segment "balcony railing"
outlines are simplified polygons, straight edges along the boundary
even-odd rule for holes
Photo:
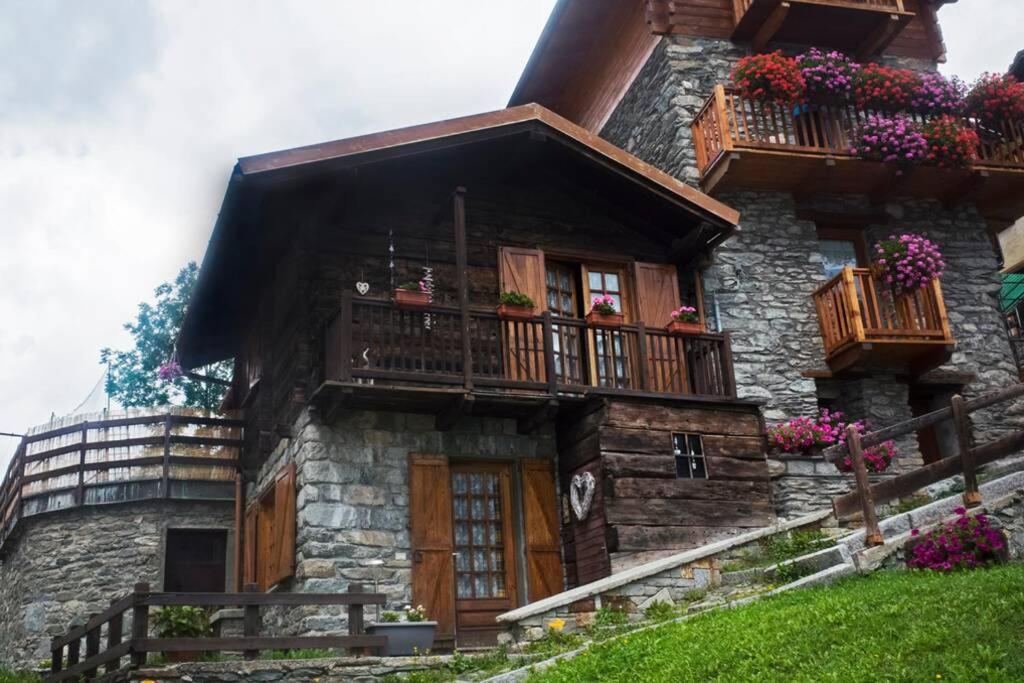
[[[61,427],[37,431],[26,436],[18,447],[0,489],[0,548],[21,518],[61,509],[151,499],[234,500],[243,424],[239,421],[183,412],[131,413],[122,416],[74,422]]]
[[[729,334],[706,334],[684,337],[669,336],[664,329],[651,329],[642,324],[626,325],[614,330],[588,327],[583,320],[555,317],[548,313],[523,321],[502,320],[494,312],[472,310],[464,321],[458,308],[435,306],[422,310],[404,310],[380,301],[354,301],[346,294],[341,311],[326,330],[325,379],[353,383],[402,386],[427,385],[520,391],[546,395],[631,392],[680,396],[735,397]]]
[[[817,0],[817,4],[839,7],[845,7],[855,9],[862,9],[877,10],[889,12],[905,12],[904,0]],[[752,6],[764,2],[764,0],[734,0],[734,14],[738,25]],[[769,2],[765,4],[778,4],[778,2]]]
[[[941,363],[954,342],[949,326],[940,283],[934,279],[928,287],[908,294],[894,295],[889,287],[868,269],[847,267],[818,290],[814,296],[827,361],[834,371],[847,369],[852,366],[902,368],[922,372]]]

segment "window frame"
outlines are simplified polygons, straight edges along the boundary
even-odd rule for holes
[[[864,228],[849,227],[830,225],[816,225],[816,231],[819,244],[824,241],[849,242],[853,244],[857,262],[856,267],[861,268],[868,267],[870,261]]]
[[[711,479],[704,447],[702,434],[691,432],[680,432],[672,431],[671,436],[671,445],[675,468],[675,479],[680,480],[706,480]],[[677,448],[677,440],[680,436],[685,441],[687,448],[686,454]],[[694,476],[694,463],[699,461],[703,472],[703,476]],[[682,476],[680,466],[682,461],[686,462],[686,470],[689,476]],[[696,439],[696,443],[699,444],[699,453],[692,452],[692,439]]]

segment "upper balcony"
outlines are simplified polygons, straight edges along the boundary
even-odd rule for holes
[[[848,193],[869,195],[873,201],[883,201],[895,195],[937,199],[949,205],[973,201],[988,220],[1011,223],[1024,214],[1024,124],[1007,122],[1000,130],[977,128],[981,142],[978,159],[970,168],[953,170],[921,165],[899,175],[891,165],[857,158],[850,150],[857,127],[875,112],[860,109],[851,103],[824,103],[811,105],[810,110],[796,116],[793,106],[747,98],[736,90],[719,85],[691,124],[697,164],[704,192],[737,188],[771,190],[807,195],[822,193]]]
[[[950,330],[940,283],[934,279],[928,288],[897,296],[867,268],[845,268],[813,295],[817,312],[828,365],[833,373],[882,369],[917,375],[939,366],[949,358],[955,343]]]
[[[863,59],[883,50],[916,15],[908,10],[903,0],[733,0],[735,23],[732,39],[750,41],[755,51],[761,51],[770,40],[809,45],[825,45],[845,50]]]
[[[443,413],[444,409],[521,417],[533,414],[537,407],[554,408],[552,401],[570,404],[592,396],[609,395],[719,402],[736,399],[729,334],[671,336],[662,328],[651,328],[639,323],[608,329],[589,326],[583,319],[555,317],[548,313],[525,320],[502,320],[495,312],[473,309],[464,318],[459,308],[432,305],[420,310],[404,310],[384,301],[358,300],[346,295],[340,312],[328,328],[325,341],[324,381],[315,400],[326,410],[334,406],[339,395],[346,404],[369,408]]]

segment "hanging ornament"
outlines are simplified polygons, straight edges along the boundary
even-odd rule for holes
[[[425,249],[425,264],[423,268],[423,276],[420,283],[422,290],[427,292],[429,302],[433,304],[434,298],[434,290],[433,269],[430,265],[429,260],[429,242]],[[428,313],[424,315],[424,329],[428,330],[432,330],[432,316]]]
[[[393,230],[389,228],[388,239],[389,243],[388,247],[389,257],[389,279],[390,290],[392,291],[396,290],[394,256],[395,252],[393,237]]]
[[[360,279],[355,285],[355,289],[360,295],[365,296],[369,291],[370,287],[369,283],[365,279],[365,273],[361,271]]]

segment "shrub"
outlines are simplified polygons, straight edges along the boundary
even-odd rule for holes
[[[941,277],[944,271],[945,263],[937,245],[920,235],[909,233],[897,236],[892,234],[888,240],[881,241],[875,245],[875,263],[881,268],[885,282],[892,286],[897,294],[909,292],[927,287],[931,281]]]
[[[870,108],[893,112],[906,109],[914,96],[920,89],[921,77],[913,70],[888,67],[874,63],[870,63],[862,66],[855,76],[854,83],[854,94],[857,105],[862,108]]]
[[[943,572],[989,566],[1006,560],[1007,546],[1005,538],[1001,531],[992,527],[986,515],[969,516],[965,508],[961,507],[955,510],[958,518],[921,537],[918,529],[912,529],[912,536],[920,539],[913,543],[907,558],[907,566],[913,569],[926,569]]]
[[[866,448],[862,453],[866,468],[868,472],[880,473],[886,471],[891,465],[898,453],[898,449],[893,441],[889,440],[877,445]],[[841,460],[835,460],[835,466],[842,472],[853,472],[853,463],[852,458],[848,452]]]
[[[656,622],[660,622],[675,618],[678,614],[675,607],[670,603],[658,600],[651,603],[644,612],[645,617],[649,620]]]
[[[739,60],[732,71],[732,80],[743,95],[751,99],[778,102],[784,104],[789,104],[801,100],[805,94],[806,85],[795,60],[785,56],[779,51],[766,54],[750,55]]]
[[[201,608],[189,606],[167,606],[154,611],[154,621],[160,638],[184,637],[189,638],[195,638],[209,636],[212,632],[207,612]]]
[[[962,120],[948,115],[944,115],[923,124],[922,133],[928,144],[927,162],[943,168],[960,168],[967,167],[976,159],[980,142],[977,133],[972,129],[965,126]]]
[[[603,315],[612,315],[617,313],[616,306],[614,298],[608,295],[594,297],[592,304],[592,311],[596,312]]]
[[[613,607],[602,607],[595,613],[594,626],[599,627],[612,627],[624,625],[629,621],[628,615],[624,610]]]
[[[806,52],[796,57],[796,62],[806,86],[807,95],[832,96],[845,96],[852,91],[855,77],[860,68],[859,64],[854,62],[841,52],[835,51],[824,52],[813,47]]]
[[[696,308],[683,305],[671,312],[671,319],[677,321],[688,323],[695,323],[699,322],[699,317]]]
[[[927,72],[919,75],[919,84],[909,99],[908,108],[912,111],[927,115],[963,115],[966,85],[957,77],[948,78],[937,72]]]
[[[928,153],[928,142],[914,123],[902,116],[897,115],[891,118],[880,116],[869,116],[865,122],[858,128],[856,146],[850,151],[861,158],[880,161],[898,166],[900,174],[905,169],[924,160]]]
[[[1013,75],[985,73],[972,86],[967,95],[965,104],[967,114],[987,125],[997,124],[1003,121],[1015,121],[1024,118],[1024,86]]]
[[[389,610],[384,610],[380,616],[380,621],[384,623],[396,623],[400,621],[400,614],[397,612]]]
[[[499,304],[518,307],[533,308],[535,305],[534,301],[526,294],[516,291],[506,291],[501,294],[499,298]]]

